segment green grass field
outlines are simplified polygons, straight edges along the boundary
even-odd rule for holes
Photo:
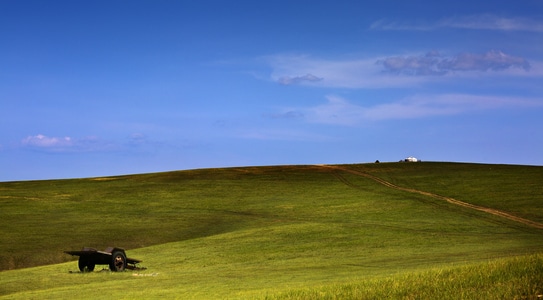
[[[390,187],[362,174],[368,174],[399,187],[410,188],[497,210],[538,223],[543,223],[543,167],[423,162],[340,165],[335,168],[323,166],[290,166],[208,169],[100,178],[0,183],[0,270],[0,296],[11,299],[46,298],[186,298],[355,299],[423,299],[438,298],[461,299],[536,299],[543,294],[543,229],[503,217],[446,202],[441,199]],[[99,248],[118,246],[127,249],[128,256],[142,259],[147,270],[116,273],[101,271],[102,265],[93,273],[79,273],[76,260],[62,251],[79,249],[85,246]]]

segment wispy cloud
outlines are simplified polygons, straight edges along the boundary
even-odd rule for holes
[[[141,133],[134,133],[126,137],[114,140],[110,140],[94,136],[78,138],[66,136],[62,137],[48,136],[41,134],[28,136],[20,140],[19,147],[42,152],[51,153],[78,153],[101,152],[115,152],[138,153],[152,153],[168,147],[176,147],[162,142],[150,139],[145,135]]]
[[[48,152],[86,152],[110,150],[115,147],[114,145],[96,137],[73,138],[68,136],[62,137],[52,137],[41,134],[29,136],[21,140],[21,145],[26,148],[40,150]]]
[[[445,57],[434,51],[422,56],[404,56],[388,57],[377,62],[383,65],[384,69],[393,73],[411,75],[443,75],[450,72],[477,71],[499,71],[511,68],[521,68],[527,71],[531,68],[528,61],[521,57],[513,56],[496,50],[492,50],[482,54],[472,53],[464,53],[451,57]]]
[[[374,22],[370,25],[370,30],[393,31],[426,31],[435,30],[439,28],[437,23],[433,24],[427,23],[404,23],[396,21],[393,21],[385,19],[381,19]]]
[[[299,111],[293,110],[286,110],[286,111],[278,113],[268,114],[263,115],[266,117],[268,117],[274,119],[296,119],[303,118],[304,114]]]
[[[307,86],[324,87],[361,88],[412,87],[426,83],[436,77],[446,75],[452,75],[456,78],[462,76],[469,77],[471,73],[482,72],[478,78],[482,78],[495,75],[528,76],[542,76],[541,66],[537,63],[533,64],[525,58],[506,53],[499,50],[491,50],[484,53],[473,53],[467,52],[451,56],[447,56],[435,51],[431,51],[423,55],[417,54],[411,55],[378,57],[346,60],[332,60],[320,59],[307,56],[279,55],[270,58],[268,62],[273,70],[270,78],[277,83],[293,85],[302,83]],[[523,74],[514,70],[522,70]],[[308,74],[301,76],[295,74]]]
[[[63,138],[55,137],[50,137],[40,134],[33,136],[29,136],[21,141],[23,145],[33,147],[47,148],[64,147],[70,147],[74,145],[73,141],[71,137],[61,137]]]
[[[295,77],[286,76],[279,78],[278,81],[281,84],[288,85],[293,84],[297,84],[305,82],[317,82],[322,80],[323,78],[318,77],[312,74],[308,74],[301,76],[293,76]]]
[[[543,22],[539,20],[535,20],[526,18],[512,18],[502,17],[490,14],[479,14],[481,15],[458,16],[445,18],[433,23],[404,23],[382,19],[371,24],[370,29],[375,30],[413,30],[424,31],[435,30],[445,28],[453,28],[477,30],[490,30],[513,31],[543,32]]]
[[[441,20],[438,25],[441,27],[446,27],[470,29],[498,30],[509,31],[522,31],[543,32],[543,22],[540,20],[536,20],[525,18],[509,18],[488,14],[484,14],[480,15],[474,15],[448,18]]]
[[[395,78],[389,78],[392,77],[383,73],[383,67],[375,63],[382,58],[369,58],[345,60],[332,60],[322,59],[301,55],[277,55],[267,59],[273,70],[271,75],[271,79],[280,84],[288,84],[292,85],[302,83],[300,80],[284,80],[286,79],[299,78],[299,74],[310,74],[319,80],[304,80],[303,84],[308,86],[323,87],[366,88],[376,88],[396,86],[411,86],[421,81],[421,79],[395,76]]]
[[[452,115],[473,111],[503,108],[543,107],[543,99],[515,97],[490,96],[486,95],[453,94],[445,94],[441,95],[419,95],[403,99],[398,101],[379,104],[372,106],[365,106],[353,103],[343,98],[332,95],[326,97],[328,102],[313,107],[299,108],[300,114],[304,116],[305,120],[312,123],[318,123],[335,125],[356,126],[367,122],[387,120],[424,118],[437,116]]]

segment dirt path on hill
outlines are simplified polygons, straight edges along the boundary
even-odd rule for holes
[[[464,202],[456,199],[435,194],[415,189],[407,188],[398,186],[371,174],[346,168],[340,166],[326,165],[318,165],[322,167],[334,169],[369,178],[381,184],[394,189],[423,195],[437,199],[443,200],[453,204],[472,209],[485,212],[494,215],[524,224],[528,226],[540,229],[543,229],[543,224],[523,218],[498,210],[476,205]],[[353,185],[347,181],[343,177],[339,176],[340,180],[350,186]]]

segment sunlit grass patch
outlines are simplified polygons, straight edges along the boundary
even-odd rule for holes
[[[357,282],[344,283],[316,286],[276,293],[272,291],[265,295],[264,299],[543,299],[543,255],[535,255],[495,260],[488,262],[455,267],[448,267],[419,272],[415,272],[374,279],[362,279]]]

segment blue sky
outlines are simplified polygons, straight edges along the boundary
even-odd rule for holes
[[[49,1],[0,0],[0,181],[89,177],[214,167],[397,161],[411,155],[426,161],[443,161],[543,165],[543,2],[538,0],[514,1],[266,1]]]

